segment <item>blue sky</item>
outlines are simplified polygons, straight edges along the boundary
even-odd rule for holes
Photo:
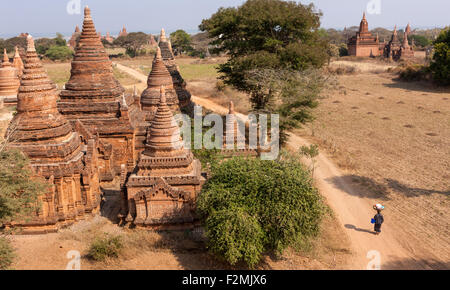
[[[129,31],[143,31],[149,33],[157,33],[162,26],[169,32],[182,28],[189,32],[196,32],[198,25],[202,19],[207,18],[220,7],[238,6],[245,0],[101,0],[1,0],[4,14],[0,19],[0,37],[10,37],[22,32],[28,32],[37,37],[52,36],[58,31],[66,35],[71,33],[77,24],[82,25],[82,14],[69,14],[66,7],[70,1],[79,1],[82,7],[88,4],[91,9],[97,29],[104,34],[108,31],[115,36],[124,24]],[[380,4],[379,14],[367,14],[370,28],[381,27],[391,28],[396,24],[403,28],[410,21],[413,27],[442,27],[450,24],[450,0],[300,0],[303,4],[312,2],[325,14],[322,18],[322,26],[326,28],[340,28],[358,25],[362,15],[369,2]],[[372,10],[376,12],[376,6],[372,6]]]

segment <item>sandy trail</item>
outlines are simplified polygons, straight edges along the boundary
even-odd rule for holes
[[[381,236],[376,236],[372,233],[373,227],[370,223],[370,219],[375,215],[372,206],[379,201],[364,197],[360,194],[354,185],[344,178],[344,173],[333,164],[328,157],[321,153],[316,159],[315,182],[320,191],[334,212],[337,219],[336,226],[342,226],[345,233],[351,241],[352,259],[346,268],[353,269],[367,269],[379,261],[380,269],[428,269],[435,268],[417,257],[415,250],[419,245],[408,245],[408,236],[404,235],[402,229],[394,228],[388,220],[384,223]],[[193,102],[219,114],[226,114],[228,109],[215,103],[208,99],[192,96]],[[296,150],[303,145],[311,145],[308,141],[291,133],[288,144],[292,149]],[[117,68],[131,75],[145,84],[148,77],[139,72],[123,65],[117,64]],[[238,114],[239,119],[247,120],[246,115]],[[426,253],[426,256],[439,260],[430,253]],[[308,164],[308,159],[303,161]]]

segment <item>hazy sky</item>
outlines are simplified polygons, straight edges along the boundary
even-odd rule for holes
[[[97,30],[104,34],[108,31],[115,36],[124,24],[129,31],[143,31],[149,33],[157,33],[162,26],[169,32],[182,28],[189,32],[196,32],[202,19],[207,18],[220,7],[238,6],[245,0],[98,0],[0,0],[4,9],[0,21],[0,37],[8,37],[16,35],[22,32],[29,32],[36,37],[53,36],[55,32],[60,32],[66,35],[71,34],[77,24],[82,25],[82,14],[77,14],[76,8],[69,13],[67,9],[68,3],[81,2],[81,13],[85,5],[90,5]],[[370,28],[381,27],[391,28],[396,24],[403,28],[410,21],[413,27],[442,27],[450,24],[450,0],[300,0],[303,4],[313,2],[323,13],[322,26],[326,28],[340,28],[359,25],[362,13],[366,9],[369,2],[376,3],[369,10],[367,16]]]

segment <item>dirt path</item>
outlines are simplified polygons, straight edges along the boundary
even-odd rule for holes
[[[375,214],[371,206],[379,201],[364,197],[358,193],[358,189],[350,182],[344,178],[345,174],[332,163],[328,157],[321,153],[317,159],[315,174],[316,185],[333,210],[338,221],[337,226],[343,226],[345,234],[349,237],[353,254],[350,264],[345,268],[354,269],[367,269],[369,263],[376,263],[378,252],[381,269],[428,269],[435,268],[432,264],[418,258],[417,251],[421,253],[420,258],[425,256],[432,260],[440,260],[419,246],[408,244],[408,236],[401,229],[395,228],[387,220],[383,227],[383,233],[379,236],[373,235],[370,220]],[[228,109],[209,100],[192,96],[193,102],[219,114],[226,114]],[[308,141],[295,135],[291,134],[288,144],[292,149],[296,150],[303,145],[309,145]],[[140,80],[146,81],[146,76],[130,68],[117,64],[117,68]],[[238,117],[245,120],[245,115],[239,114]],[[442,267],[441,263],[437,267]]]

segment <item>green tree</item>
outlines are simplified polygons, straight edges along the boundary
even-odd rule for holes
[[[294,73],[320,68],[328,62],[330,49],[326,37],[326,31],[319,29],[321,13],[317,12],[312,4],[304,5],[292,1],[270,0],[249,0],[237,8],[220,8],[211,18],[204,20],[199,27],[201,31],[207,31],[212,40],[210,45],[214,47],[214,53],[225,53],[229,55],[229,61],[219,66],[219,70],[225,83],[250,94],[254,112],[280,113],[278,106],[271,106],[274,95],[284,95],[288,92],[296,90],[289,84],[280,85],[277,87],[285,90],[275,92],[269,87],[251,77],[253,72],[263,70],[285,75],[287,71]],[[304,102],[300,99],[290,98],[288,103],[283,103],[286,116],[290,109],[303,110],[305,114],[316,106],[316,102]],[[298,122],[290,123],[295,127],[300,126],[302,122],[308,121],[312,118],[298,118]],[[310,99],[318,99],[321,91],[314,90],[315,95],[310,95]]]
[[[57,60],[61,61],[70,60],[72,57],[74,53],[73,52],[69,47],[65,46],[52,46],[45,52],[44,56],[54,61]]]
[[[183,30],[180,29],[170,34],[171,43],[174,50],[177,54],[181,54],[192,51],[193,50],[191,36]]]
[[[134,57],[138,56],[139,52],[144,46],[148,44],[149,39],[148,35],[142,32],[132,32],[134,33],[130,33],[126,36],[122,36],[115,39],[114,44],[115,45],[122,47],[126,49],[126,52],[129,56]]]
[[[54,39],[57,46],[67,46],[67,44],[66,40],[65,40],[63,35],[61,33],[57,33],[56,36],[56,38]]]
[[[441,32],[438,38],[434,42],[434,52],[433,59],[430,65],[430,70],[432,71],[433,79],[442,84],[446,85],[450,85],[450,27]]]
[[[242,261],[251,267],[255,266],[261,258],[262,254],[268,252],[282,253],[288,246],[295,246],[305,242],[318,233],[323,207],[320,196],[314,186],[308,170],[299,162],[297,157],[292,157],[283,152],[282,159],[274,161],[266,161],[259,159],[234,158],[213,166],[212,175],[203,188],[197,203],[199,215],[204,219],[208,246],[211,251],[233,265]]]
[[[42,38],[35,40],[35,45],[37,53],[41,55],[45,55],[45,54],[49,48],[53,46],[57,46],[55,39],[45,38]]]
[[[15,257],[14,249],[6,238],[0,236],[0,270],[7,270],[11,265],[12,264]]]
[[[17,46],[19,47],[26,48],[26,38],[22,37],[14,37],[4,41],[2,45],[4,47],[1,47],[3,53],[3,49],[6,48],[8,53],[13,52],[15,51],[15,47]]]
[[[26,219],[40,208],[37,201],[39,195],[45,193],[48,188],[46,184],[39,180],[32,178],[32,174],[29,165],[29,161],[22,152],[15,150],[0,150],[0,227],[6,223],[16,220]]]
[[[419,47],[427,47],[431,42],[429,39],[424,36],[420,35],[409,35],[408,38],[409,42],[412,43],[414,42],[415,45]]]

